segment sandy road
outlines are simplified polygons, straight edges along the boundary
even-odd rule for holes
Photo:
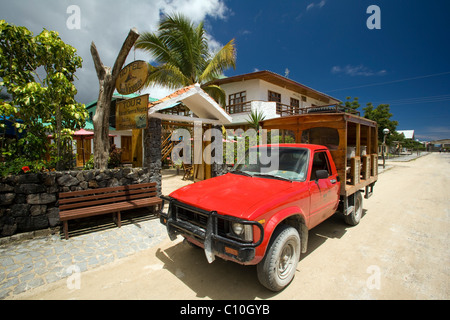
[[[364,215],[359,226],[349,227],[343,223],[342,217],[336,215],[310,231],[310,239],[307,253],[302,255],[294,281],[281,293],[269,292],[258,283],[255,266],[242,266],[217,259],[213,264],[208,264],[201,250],[188,247],[179,240],[175,242],[166,241],[155,247],[94,270],[83,272],[80,277],[80,289],[68,289],[66,279],[28,291],[13,298],[18,299],[450,299],[450,241],[449,237],[450,219],[450,154],[432,154],[410,162],[395,163],[393,168],[380,175],[373,197],[364,201]]]

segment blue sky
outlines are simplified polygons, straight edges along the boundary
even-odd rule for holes
[[[237,68],[225,71],[227,76],[248,73],[258,70],[269,70],[282,75],[289,69],[289,78],[342,100],[348,96],[358,97],[362,107],[371,101],[374,105],[390,103],[393,119],[399,121],[398,130],[415,129],[416,137],[422,140],[450,138],[450,1],[445,0],[255,0],[25,0],[16,1],[0,0],[1,7],[0,18],[10,23],[27,27],[36,35],[44,28],[58,31],[62,39],[76,48],[83,59],[83,68],[77,71],[77,100],[85,104],[98,98],[98,82],[89,49],[93,40],[105,65],[112,66],[119,50],[130,28],[135,27],[140,31],[155,31],[162,13],[182,12],[195,22],[204,21],[210,37],[209,45],[216,49],[235,37],[237,49]],[[380,7],[381,29],[369,30],[365,24],[370,15],[365,12],[371,4]],[[80,8],[80,26],[74,29],[69,27],[67,22],[72,14],[69,8],[72,4]],[[134,59],[143,59],[152,62],[151,57],[137,51],[129,55],[127,64]],[[149,90],[152,97],[161,98],[171,92],[156,87]]]
[[[338,0],[276,1],[226,0],[225,4],[230,10],[226,19],[209,19],[208,27],[216,40],[225,43],[232,38],[236,38],[237,50],[237,68],[226,72],[228,76],[262,70],[269,70],[284,75],[287,68],[292,79],[342,100],[348,96],[358,97],[362,107],[371,102],[375,105],[389,102],[394,120],[399,121],[398,130],[414,129],[418,139],[435,139],[450,138],[450,18],[450,1],[422,1]],[[381,29],[369,30],[365,24],[370,15],[365,12],[371,4],[380,6]]]

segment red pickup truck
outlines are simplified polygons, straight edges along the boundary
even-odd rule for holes
[[[261,146],[271,149],[279,159],[278,167],[274,171],[267,172],[261,163],[251,164],[242,163],[235,166],[232,171],[224,175],[192,184],[178,189],[162,199],[169,202],[168,212],[160,214],[161,223],[167,226],[169,236],[173,241],[179,233],[192,244],[204,248],[208,261],[212,262],[216,256],[245,265],[257,265],[258,278],[263,285],[272,291],[279,291],[289,284],[294,276],[301,252],[306,252],[308,237],[308,231],[335,213],[340,202],[340,181],[335,164],[328,148],[320,145],[304,144],[280,144]],[[358,224],[362,211],[362,195],[359,191],[354,194],[353,209],[346,220],[353,224]],[[248,152],[258,152],[259,147],[252,147]]]

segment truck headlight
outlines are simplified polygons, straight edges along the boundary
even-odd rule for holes
[[[233,224],[232,222],[232,231],[233,231],[235,235],[240,236],[241,236],[244,231],[244,226],[243,224],[234,222]]]
[[[231,225],[232,231],[235,237],[236,237],[242,240],[249,242],[253,241],[253,230],[252,225],[238,223],[234,221]]]

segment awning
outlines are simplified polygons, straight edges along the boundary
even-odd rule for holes
[[[232,120],[231,116],[212,98],[203,90],[201,89],[199,84],[195,84],[181,89],[164,98],[149,104],[148,116],[165,120],[174,121],[189,122],[200,121],[204,123],[219,125],[227,124],[231,124]],[[179,102],[181,102],[199,118],[184,116],[159,113],[159,111],[165,110],[172,107]]]

